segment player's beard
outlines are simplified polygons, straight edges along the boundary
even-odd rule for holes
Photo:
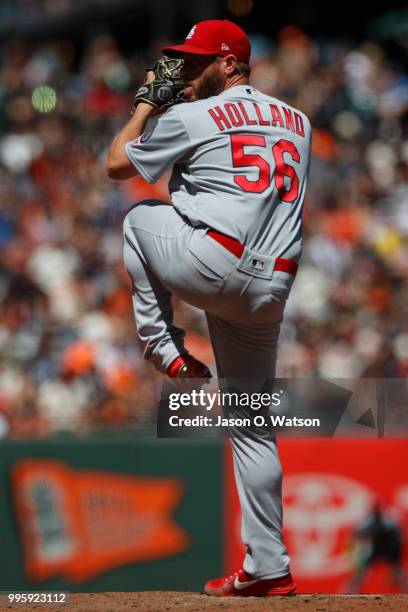
[[[223,89],[224,83],[222,75],[217,71],[215,70],[202,76],[199,82],[193,86],[191,86],[191,95],[188,95],[189,92],[187,92],[187,97],[189,101],[195,101],[193,100],[203,99],[219,94]]]

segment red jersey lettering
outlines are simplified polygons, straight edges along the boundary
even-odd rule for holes
[[[217,106],[213,109],[209,109],[208,111],[210,115],[217,125],[220,131],[224,131],[225,128],[231,128],[231,125],[219,106]]]
[[[259,122],[260,125],[270,125],[270,121],[264,119],[261,113],[261,111],[257,103],[254,102],[253,105],[255,109]]]
[[[294,115],[295,123],[295,129],[297,134],[304,137],[305,135],[303,120],[301,116],[297,113],[295,111]]]
[[[224,107],[233,126],[235,127],[239,127],[243,125],[244,121],[236,105],[232,103],[227,103]]]
[[[291,110],[286,108],[287,107],[283,107],[285,118],[286,129],[290,129],[293,133],[295,131],[293,115]]]
[[[244,105],[242,102],[238,102],[238,105],[244,118],[246,125],[254,125],[258,122],[254,119],[250,119],[248,115]]]
[[[275,105],[270,103],[270,107],[272,116],[272,124],[275,128],[278,123],[283,129],[284,125],[284,122],[281,114],[279,108]]]

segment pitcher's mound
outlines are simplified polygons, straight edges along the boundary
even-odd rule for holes
[[[28,606],[18,606],[19,610],[42,611],[46,612],[55,611],[67,612],[72,609],[76,612],[121,612],[125,610],[139,610],[145,612],[160,612],[167,611],[188,612],[237,610],[264,611],[269,610],[283,612],[314,612],[318,610],[330,612],[379,611],[383,612],[408,610],[408,595],[325,595],[321,594],[299,595],[291,597],[251,598],[235,597],[216,598],[196,593],[186,592],[137,592],[81,594],[75,593],[69,595],[69,602],[65,605],[47,606],[32,604]],[[5,606],[9,611],[17,608]]]

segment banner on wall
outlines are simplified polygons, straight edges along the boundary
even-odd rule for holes
[[[33,581],[43,581],[55,576],[61,576],[70,582],[84,582],[112,568],[131,563],[162,558],[176,554],[189,548],[189,535],[174,520],[173,513],[180,503],[183,496],[183,485],[180,479],[172,477],[129,476],[111,472],[71,468],[62,462],[47,459],[43,460],[28,459],[16,462],[11,471],[11,481],[14,506],[20,529],[27,576]]]
[[[381,593],[397,593],[403,590],[403,584],[407,585],[408,561],[408,440],[401,439],[367,440],[336,439],[286,440],[280,440],[279,447],[283,469],[284,537],[291,557],[292,569],[299,592],[345,593],[350,592]],[[240,511],[233,480],[232,463],[228,456],[226,475],[226,514],[230,518],[226,523],[226,572],[234,571],[241,566],[244,553],[240,540]],[[370,555],[368,531],[375,506],[380,507],[389,529],[384,546],[388,556],[368,564],[365,572],[362,564]],[[395,561],[400,545],[402,549],[400,566]],[[358,532],[366,537],[357,537]]]

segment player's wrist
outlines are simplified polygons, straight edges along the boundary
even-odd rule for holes
[[[140,100],[135,106],[131,116],[136,117],[139,119],[148,119],[153,116],[159,115],[161,112],[160,108],[154,105],[144,101]]]

